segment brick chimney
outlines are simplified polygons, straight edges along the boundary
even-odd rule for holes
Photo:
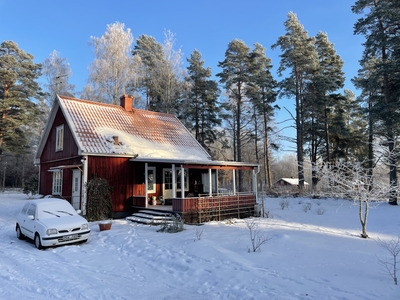
[[[125,94],[124,95],[120,97],[120,105],[127,111],[132,111],[132,107],[133,97],[129,95]]]

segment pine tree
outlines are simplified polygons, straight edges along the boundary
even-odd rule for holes
[[[219,91],[217,83],[213,80],[210,79],[212,74],[210,68],[204,68],[204,63],[201,54],[198,50],[194,50],[190,57],[187,60],[189,64],[188,69],[188,76],[187,80],[190,84],[190,90],[186,102],[184,116],[189,129],[193,130],[196,140],[210,152],[210,145],[216,140],[216,131],[215,127],[221,125],[221,120],[218,116],[220,109],[218,103]]]
[[[295,116],[294,116],[296,131],[296,142],[298,169],[299,188],[304,189],[304,152],[303,148],[304,144],[305,101],[308,91],[307,89],[314,73],[318,67],[318,56],[315,45],[315,38],[308,36],[308,33],[300,23],[296,16],[293,12],[289,12],[288,19],[284,24],[286,29],[286,34],[280,37],[276,43],[272,46],[273,49],[279,46],[282,50],[280,65],[278,69],[278,74],[282,75],[285,70],[290,69],[290,75],[279,83],[282,89],[282,96],[295,96]]]
[[[180,49],[176,51],[173,48],[175,41],[174,35],[169,31],[164,32],[165,39],[164,44],[157,42],[155,38],[150,36],[144,35],[139,36],[132,52],[133,56],[140,64],[140,71],[141,83],[139,88],[146,96],[146,109],[162,112],[171,113],[175,113],[179,111],[178,104],[182,97],[185,88],[184,81],[184,72],[182,69],[181,53]]]
[[[242,149],[243,129],[242,118],[243,108],[246,98],[246,86],[249,81],[249,55],[250,49],[242,40],[236,39],[228,43],[228,47],[225,53],[225,60],[218,63],[218,67],[222,68],[222,72],[216,75],[220,77],[220,81],[224,86],[233,101],[231,103],[235,112],[234,131],[235,138],[234,139],[236,152],[235,159],[237,161],[242,161],[242,155],[241,151]],[[242,178],[241,173],[239,170],[238,181],[239,190],[242,190]]]
[[[146,94],[146,109],[151,110],[157,110],[157,107],[161,107],[162,103],[162,88],[161,81],[162,69],[165,68],[166,64],[164,51],[162,46],[153,36],[142,35],[137,38],[136,43],[132,52],[133,56],[140,62],[140,75],[142,84],[138,87]]]
[[[271,129],[270,123],[274,115],[274,107],[272,106],[276,99],[277,94],[276,90],[277,86],[277,82],[273,78],[271,73],[272,63],[271,59],[266,57],[265,48],[257,42],[254,49],[249,53],[250,65],[249,69],[250,73],[250,81],[247,88],[247,95],[251,100],[255,109],[254,113],[255,139],[255,146],[257,158],[257,162],[259,163],[257,146],[258,142],[258,119],[260,118],[262,123],[262,127],[259,131],[263,132],[264,164],[265,180],[268,188],[271,188],[272,184],[271,166],[270,159],[270,146],[269,133]]]
[[[389,181],[391,188],[389,199],[390,204],[397,205],[397,160],[398,154],[395,146],[400,127],[400,112],[398,108],[400,104],[400,47],[400,28],[398,25],[400,22],[400,1],[396,0],[358,0],[352,7],[352,11],[357,14],[364,14],[364,17],[359,18],[354,26],[354,33],[365,36],[364,51],[361,61],[366,62],[372,57],[376,56],[377,60],[373,70],[372,78],[376,79],[379,78],[382,85],[379,99],[373,103],[374,109],[377,113],[378,120],[382,121],[385,129],[384,135],[388,149],[388,153],[387,157],[389,169]]]
[[[316,170],[318,162],[322,160],[326,163],[330,165],[331,159],[329,117],[330,113],[336,105],[340,105],[339,101],[344,101],[345,98],[335,93],[344,86],[343,62],[339,55],[337,54],[333,44],[329,41],[326,33],[320,32],[315,36],[315,45],[318,56],[318,65],[308,85],[308,94],[305,99],[306,112],[305,119],[305,142],[309,143],[310,158],[312,166],[312,183],[314,188],[319,181]]]
[[[22,153],[26,153],[29,145],[30,129],[32,124],[34,124],[40,116],[41,112],[33,101],[43,99],[43,94],[39,85],[36,80],[41,76],[41,65],[33,62],[33,56],[18,48],[18,45],[12,41],[6,41],[0,44],[0,109],[1,113],[0,124],[0,160],[4,151],[15,154]]]

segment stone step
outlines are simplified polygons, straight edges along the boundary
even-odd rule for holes
[[[171,213],[167,213],[155,211],[145,210],[140,210],[139,212],[132,214],[133,215],[125,218],[133,222],[145,224],[161,224],[165,222],[169,222],[172,221],[171,217]]]

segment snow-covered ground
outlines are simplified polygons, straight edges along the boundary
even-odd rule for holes
[[[37,250],[31,242],[17,240],[15,233],[15,217],[27,198],[23,193],[0,193],[0,299],[238,299],[386,299],[400,299],[400,286],[395,286],[393,280],[380,266],[378,258],[390,258],[387,252],[377,244],[376,239],[386,240],[395,239],[400,235],[400,206],[394,207],[384,203],[371,208],[368,226],[369,239],[359,238],[361,230],[358,215],[358,208],[348,201],[340,200],[287,198],[290,204],[289,208],[282,210],[279,204],[280,198],[266,199],[266,205],[273,214],[273,218],[256,220],[260,232],[272,238],[269,242],[261,246],[261,252],[247,252],[251,245],[249,230],[244,220],[237,220],[205,223],[202,227],[185,225],[185,231],[173,234],[157,232],[158,227],[133,223],[125,220],[114,220],[111,230],[100,232],[96,222],[90,224],[92,232],[87,243],[46,249],[42,251]],[[304,212],[303,207],[306,202],[312,202],[311,211]],[[319,208],[326,211],[322,214],[316,213]]]

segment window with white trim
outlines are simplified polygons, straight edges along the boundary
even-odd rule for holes
[[[148,167],[147,182],[147,189],[149,193],[155,193],[156,191],[156,168],[154,167]]]
[[[61,195],[62,193],[62,170],[58,170],[53,172],[52,192],[53,195]]]
[[[59,125],[61,126],[56,127],[56,151],[62,151],[63,149],[64,130],[64,125]]]

